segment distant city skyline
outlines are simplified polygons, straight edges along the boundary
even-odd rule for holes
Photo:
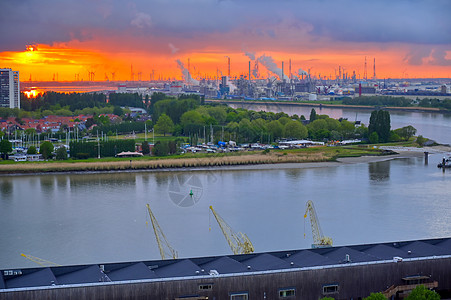
[[[284,61],[284,74],[289,76],[289,63],[291,59],[291,74],[297,74],[310,71],[311,76],[334,79],[341,74],[350,77],[355,73],[358,79],[374,77],[374,58],[377,78],[451,78],[451,20],[449,16],[451,1],[443,0],[377,0],[369,2],[356,0],[286,1],[264,0],[228,1],[189,0],[165,1],[150,0],[123,1],[117,0],[64,2],[53,0],[15,2],[6,0],[0,4],[0,68],[10,68],[21,71],[21,81],[58,81],[153,80],[173,78],[182,80],[184,69],[189,70],[193,78],[207,77],[212,79],[229,73],[229,61],[231,77],[248,75],[251,60],[251,73],[255,74],[255,62],[259,62],[258,74],[263,78],[277,74],[274,68],[281,69]]]

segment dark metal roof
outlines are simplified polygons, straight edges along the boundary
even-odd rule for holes
[[[416,241],[411,243],[400,248],[401,249],[407,252],[405,253],[406,258],[413,256],[417,257],[430,256],[432,252],[435,255],[443,255],[450,254],[448,253],[450,252],[443,248],[432,245],[431,244],[418,241]]]
[[[201,269],[198,265],[194,264],[190,259],[186,259],[184,260],[178,260],[171,264],[163,267],[154,269],[155,274],[160,278],[169,277],[173,277],[194,276],[200,273]]]
[[[348,247],[341,247],[337,248],[333,248],[333,250],[323,255],[326,257],[337,264],[344,263],[349,263],[364,262],[380,260],[376,257],[372,255],[370,255],[364,252],[358,251]]]
[[[380,259],[385,260],[391,259],[394,257],[402,257],[406,255],[406,252],[388,245],[376,245],[365,250],[365,253],[369,254]]]
[[[226,257],[221,257],[207,263],[203,264],[200,265],[201,268],[208,272],[211,270],[215,270],[219,273],[221,274],[234,273],[246,272],[247,270],[246,266],[232,258],[225,256]]]
[[[56,283],[57,281],[55,277],[50,268],[43,268],[45,269],[36,270],[33,272],[16,277],[8,280],[6,284],[7,288],[31,287],[38,286],[49,286]]]
[[[91,265],[73,272],[72,272],[56,277],[58,284],[69,284],[90,283],[101,282],[106,281],[110,281],[106,275],[101,271],[98,265]]]
[[[156,274],[146,266],[143,262],[138,262],[140,263],[135,263],[122,268],[109,271],[109,270],[105,269],[105,274],[113,281],[133,280],[148,279],[157,278]]]
[[[391,259],[395,261],[428,257],[451,256],[451,238],[442,238],[417,241],[407,241],[312,249],[292,250],[264,253],[256,253],[244,255],[235,255],[172,260],[163,260],[114,263],[43,268],[15,269],[2,270],[0,276],[0,292],[15,288],[25,288],[56,285],[94,283],[110,281],[118,281],[164,279],[183,277],[229,274],[233,273],[266,272],[280,271],[298,268],[337,267],[355,263],[381,263]]]
[[[297,267],[309,267],[327,265],[331,265],[335,263],[335,262],[326,257],[314,252],[307,250],[303,251],[300,251],[292,255],[288,255],[284,260],[289,263],[293,262],[293,264]]]
[[[245,265],[249,270],[256,271],[272,270],[281,269],[286,269],[291,267],[290,264],[283,260],[272,255],[267,253],[263,253],[255,256],[249,259],[242,261],[241,263]]]

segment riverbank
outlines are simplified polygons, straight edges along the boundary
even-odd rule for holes
[[[299,106],[325,108],[340,108],[368,110],[372,110],[380,108],[379,106],[351,105],[335,104],[316,103],[313,101],[306,103],[306,102],[272,101],[265,101],[261,100],[257,101],[247,100],[244,101],[240,100],[206,100],[206,102],[212,102],[228,104],[232,104],[239,105],[237,104],[256,105],[263,105],[286,106]],[[388,106],[383,109],[390,111],[407,111],[412,112],[445,113],[451,113],[451,112],[437,108],[421,107],[394,107]]]
[[[6,164],[0,165],[0,174],[15,174],[38,173],[63,172],[121,171],[130,170],[144,170],[177,169],[207,167],[237,166],[242,165],[270,164],[291,163],[320,162],[331,161],[333,157],[324,152],[292,153],[287,153],[271,152],[267,154],[259,153],[245,155],[225,156],[213,156],[201,157],[179,158],[143,159],[136,159],[112,161],[78,162],[57,162],[25,163]]]
[[[392,147],[381,147],[380,149],[352,147],[326,147],[310,148],[287,151],[272,151],[266,154],[262,152],[228,156],[210,155],[201,157],[155,158],[134,159],[126,160],[90,161],[50,162],[22,163],[0,164],[0,175],[24,174],[82,172],[99,172],[145,170],[190,170],[202,168],[221,168],[242,166],[247,169],[252,168],[281,168],[288,163],[292,168],[294,163],[299,168],[324,167],[337,166],[341,164],[374,162],[389,159],[405,157],[422,156],[424,151],[433,152],[451,152],[451,147],[437,146],[436,147],[414,148]]]

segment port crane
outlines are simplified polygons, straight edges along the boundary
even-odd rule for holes
[[[249,239],[246,234],[239,232],[236,233],[213,208],[212,206],[209,207],[220,227],[231,249],[234,254],[248,254],[254,252],[254,247]]]
[[[51,267],[62,266],[53,262],[42,259],[31,255],[26,255],[28,254],[21,253],[21,257],[22,256],[42,266],[43,267]]]
[[[306,210],[304,216],[304,222],[307,217],[308,213],[310,216],[310,220],[312,232],[313,240],[312,248],[320,248],[331,247],[332,245],[332,238],[323,235],[319,222],[313,202],[310,199],[306,204]],[[305,237],[305,225],[304,227],[304,239]]]
[[[156,239],[159,249],[161,257],[164,260],[168,258],[177,259],[178,255],[176,251],[171,247],[166,238],[153,213],[151,209],[149,204],[146,204],[152,225],[155,235]],[[147,225],[147,220],[146,223]]]

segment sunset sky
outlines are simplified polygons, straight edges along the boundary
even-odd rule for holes
[[[336,76],[340,65],[351,76],[353,71],[363,79],[366,56],[368,77],[373,77],[373,59],[376,58],[376,74],[378,78],[451,77],[451,0],[307,0],[172,0],[83,0],[73,1],[51,0],[0,0],[0,68],[9,67],[20,71],[21,80],[57,80],[62,81],[89,80],[89,72],[95,72],[95,81],[114,80],[131,80],[133,65],[134,80],[141,73],[141,80],[149,80],[153,71],[155,80],[161,76],[182,79],[182,73],[177,63],[179,59],[188,69],[188,58],[193,77],[227,75],[227,57],[231,58],[231,75],[248,74],[248,62],[262,59],[273,60],[280,69],[283,60],[288,75],[288,60],[292,60],[292,73],[302,69],[316,76]],[[260,64],[259,72],[265,78],[270,72]]]

